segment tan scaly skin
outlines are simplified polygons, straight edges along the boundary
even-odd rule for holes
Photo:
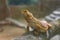
[[[39,20],[32,15],[32,13],[27,10],[22,10],[21,12],[23,15],[28,24],[27,26],[27,30],[29,33],[29,27],[33,28],[34,30],[34,32],[37,36],[39,33],[40,32],[45,32],[49,29],[51,25],[48,23],[47,22],[47,26],[43,26]]]

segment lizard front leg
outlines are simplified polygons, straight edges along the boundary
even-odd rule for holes
[[[27,32],[32,31],[35,29],[33,28],[32,27],[28,25],[27,28]]]
[[[26,31],[29,32],[29,27],[31,26],[27,25],[27,27]]]
[[[33,32],[37,37],[39,34],[39,33],[37,29],[34,29]],[[27,32],[31,31],[29,30],[30,26],[28,24],[27,28]]]
[[[33,33],[37,36],[38,36],[40,32],[38,30],[34,29]]]

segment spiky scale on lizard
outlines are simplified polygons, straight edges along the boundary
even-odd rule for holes
[[[33,28],[35,33],[35,34],[39,34],[39,32],[45,32],[49,29],[50,25],[48,23],[46,27],[42,25],[42,24],[38,19],[34,17],[32,13],[27,10],[22,10],[21,12],[24,16],[24,17],[28,24],[27,27],[27,31],[29,31],[29,27]]]

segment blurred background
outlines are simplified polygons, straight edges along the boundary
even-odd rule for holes
[[[19,20],[19,19],[23,19],[21,13],[19,13],[21,9],[27,9],[31,12],[32,12],[34,16],[38,18],[43,17],[49,14],[60,7],[59,3],[60,5],[60,0],[4,0],[1,2],[0,0],[1,7],[0,7],[2,10],[1,11],[1,15],[0,13],[1,17],[0,20],[1,18],[1,20],[8,16],[9,17]],[[3,14],[3,18],[2,16]],[[3,11],[5,12],[2,12]]]
[[[22,24],[25,23],[25,20],[22,14],[20,12],[21,9],[26,9],[33,13],[33,14],[36,18],[40,19],[40,18],[43,18],[48,15],[51,14],[55,10],[60,8],[60,0],[0,0],[0,26],[1,26],[1,24],[3,24],[4,22],[1,22],[1,21],[5,21],[6,20],[6,18],[11,18],[11,20],[10,21],[13,20],[12,22],[14,21],[15,24],[17,23],[19,25],[21,22]],[[9,25],[6,27],[7,29],[6,32],[2,32],[7,34],[9,34],[9,31],[7,31],[9,29],[9,27],[11,27],[10,31],[12,31],[12,30],[17,30],[17,31],[14,31],[14,32],[10,32],[10,33],[15,33],[19,35],[21,35],[19,33],[22,33],[21,30],[18,28],[17,29],[14,29],[15,27],[12,29],[11,25]],[[5,29],[5,25],[3,26],[3,29]],[[19,29],[19,31],[17,29]],[[18,33],[16,33],[18,31]],[[8,33],[6,33],[6,32],[8,32]],[[20,22],[18,23],[18,22]],[[2,36],[2,37],[4,37]],[[60,11],[60,10],[59,10]],[[15,20],[15,21],[14,20]],[[17,22],[16,21],[17,21]],[[8,24],[8,23],[7,23]],[[12,30],[11,30],[12,29]],[[3,34],[2,34],[3,35]],[[13,35],[13,34],[12,34]],[[10,38],[9,39],[10,39]],[[8,40],[8,39],[7,40]]]
[[[16,13],[18,12],[22,9],[27,9],[33,13],[33,15],[37,17],[37,18],[44,17],[44,16],[49,14],[50,13],[54,10],[55,10],[60,7],[59,2],[60,4],[60,1],[58,0],[32,0],[34,1],[30,0],[8,0],[8,5],[10,9],[9,9],[11,13],[12,17],[12,18],[16,18],[20,19],[21,14],[20,13]],[[18,11],[18,9],[19,9],[19,10]],[[38,17],[38,15],[39,15],[39,16]]]

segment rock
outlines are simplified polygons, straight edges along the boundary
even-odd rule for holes
[[[50,40],[60,40],[60,35],[55,35],[57,36],[52,37]]]
[[[45,15],[45,20],[50,21],[48,22],[54,21],[60,19],[60,8],[57,9],[53,11],[53,12],[46,16]]]
[[[14,40],[42,40],[42,38],[37,37],[30,35],[26,36],[22,36],[15,38],[11,39]]]
[[[36,36],[31,33],[27,34],[25,34],[21,36],[11,39],[14,40],[43,40],[47,39],[46,36],[47,35],[43,35],[41,34],[40,36]]]

